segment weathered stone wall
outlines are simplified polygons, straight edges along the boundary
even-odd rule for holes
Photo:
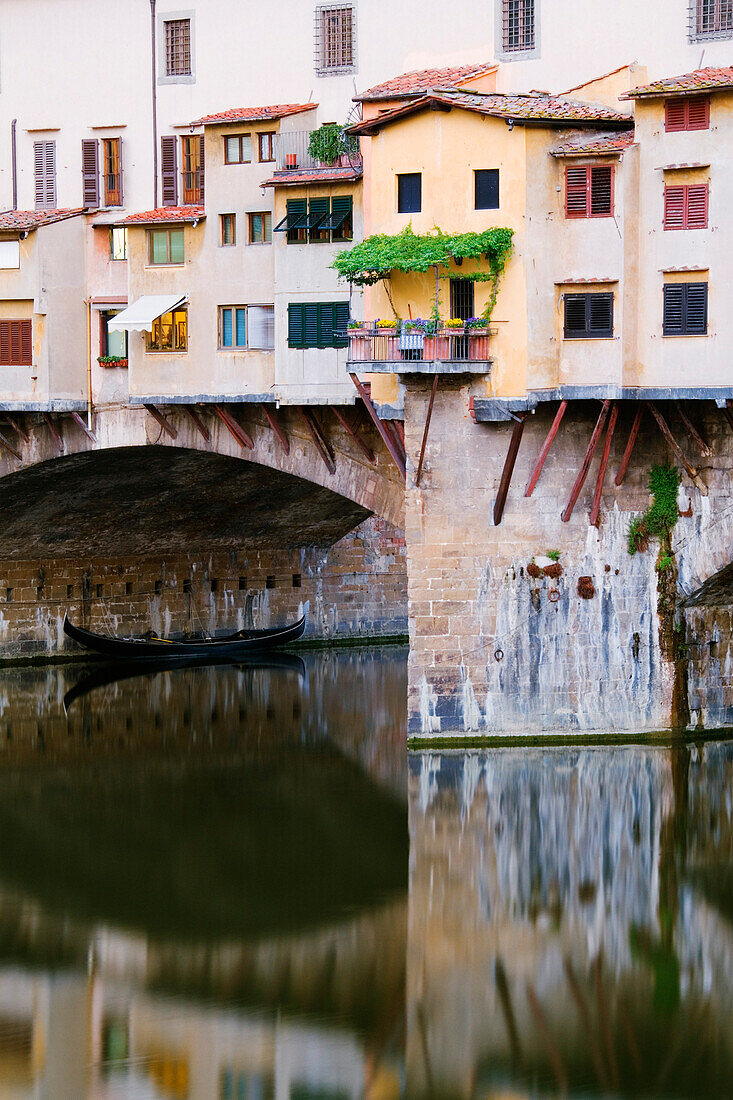
[[[0,659],[78,648],[62,634],[63,614],[95,631],[138,633],[151,629],[166,634],[182,631],[221,631],[251,626],[265,627],[292,620],[307,606],[309,619],[306,636],[316,638],[385,636],[407,632],[405,541],[401,531],[385,520],[373,516],[331,547],[218,553],[206,558],[190,558],[177,548],[166,556],[111,559],[75,558],[0,561]]]
[[[675,460],[650,415],[646,414],[627,475],[619,488],[614,483],[635,409],[631,402],[621,405],[603,492],[599,528],[588,525],[601,451],[600,444],[570,522],[560,520],[601,407],[598,402],[571,402],[531,499],[523,491],[558,406],[541,406],[527,420],[503,519],[494,527],[492,513],[512,430],[512,423],[474,424],[469,411],[470,385],[442,378],[435,401],[420,489],[413,488],[429,395],[429,381],[410,381],[406,387],[406,432],[410,465],[406,509],[411,642],[409,677],[408,731],[412,734],[640,731],[665,728],[678,717],[681,668],[671,647],[660,647],[656,561],[658,545],[631,557],[627,549],[628,522],[649,506],[648,477],[651,464]],[[685,474],[678,501],[682,512],[673,537],[681,595],[689,594],[733,556],[733,505],[729,480],[733,437],[723,415],[711,403],[693,414],[712,447],[713,458],[702,459],[679,421],[671,422],[683,445],[710,489],[705,498]],[[559,551],[562,576],[532,578],[526,571],[534,556]],[[586,599],[577,591],[581,577],[590,577]]]

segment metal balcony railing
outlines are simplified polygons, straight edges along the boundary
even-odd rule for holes
[[[277,137],[276,148],[276,171],[317,169],[325,167],[322,163],[311,156],[307,152],[310,140],[311,131],[294,131],[290,132],[280,132]],[[359,156],[352,155],[350,159],[344,157],[339,163],[347,167],[361,165]]]
[[[385,331],[375,328],[349,329],[348,363],[371,369],[377,372],[398,370],[404,373],[439,370],[442,366],[448,371],[458,372],[462,368],[469,372],[483,373],[488,371],[491,362],[490,349],[491,332],[487,329],[478,331],[440,330],[434,335],[412,332]]]

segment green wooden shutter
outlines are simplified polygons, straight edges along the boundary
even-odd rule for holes
[[[294,230],[290,228],[291,224],[307,213],[307,199],[288,199],[286,205],[288,231],[287,232],[287,239],[288,243],[295,243],[305,239],[303,230]]]
[[[304,341],[302,346],[309,348],[319,347],[319,321],[320,303],[309,303],[302,306],[303,312],[303,325]]]
[[[300,348],[304,347],[304,320],[303,313],[304,307],[300,304],[294,304],[290,303],[288,307],[288,345],[292,348]]]
[[[320,228],[317,227],[317,223],[328,218],[330,211],[330,200],[327,198],[311,198],[309,206],[309,235],[312,240],[317,240],[328,241],[328,234],[323,234]]]
[[[333,240],[350,240],[353,236],[353,197],[349,195],[333,197],[331,206],[332,212],[330,223],[333,229]]]
[[[347,328],[350,315],[349,301],[333,303],[334,319],[334,347],[347,347],[349,342],[348,337]]]

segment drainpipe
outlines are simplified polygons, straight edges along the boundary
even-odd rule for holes
[[[157,91],[156,68],[156,0],[150,0],[151,18],[151,58],[152,80],[152,118],[153,140],[153,166],[154,178],[153,183],[154,209],[158,209],[158,148],[157,125]]]
[[[12,209],[17,211],[17,168],[16,145],[16,132],[17,118],[12,120],[11,125],[11,164],[12,186]]]
[[[91,356],[92,352],[91,343],[91,297],[84,300],[87,307],[87,426],[90,432],[92,431],[92,367]]]

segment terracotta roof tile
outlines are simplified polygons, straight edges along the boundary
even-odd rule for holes
[[[360,180],[362,176],[362,169],[338,167],[340,168],[331,168],[304,170],[285,170],[277,173],[263,182],[260,186],[281,186],[304,185],[327,182],[350,182]]]
[[[133,213],[118,224],[124,226],[131,226],[143,224],[190,223],[205,218],[205,206],[192,205],[180,207],[165,207],[143,212]]]
[[[267,106],[234,108],[229,110],[205,116],[195,121],[191,125],[212,125],[230,122],[247,122],[272,121],[317,108],[318,103],[309,103],[305,104],[283,104]]]
[[[733,67],[708,67],[675,77],[663,79],[634,89],[620,96],[621,100],[640,98],[692,94],[708,91],[729,89],[733,88]]]
[[[7,211],[0,213],[0,230],[10,230],[31,231],[40,227],[91,212],[83,208],[60,209],[45,211]]]
[[[491,72],[497,68],[496,63],[474,63],[468,65],[410,71],[373,87],[354,97],[355,101],[371,101],[409,97],[422,93],[435,86],[456,87],[471,78]]]
[[[599,132],[577,131],[569,134],[551,148],[550,153],[555,156],[593,155],[617,155],[622,153],[634,144],[634,130],[622,131]]]
[[[544,93],[516,94],[481,93],[435,90],[383,114],[351,127],[350,132],[356,134],[376,133],[386,124],[427,107],[430,103],[443,104],[447,107],[458,107],[485,115],[519,121],[543,121],[553,124],[561,124],[565,122],[619,124],[619,128],[633,126],[633,117],[600,104],[586,103]]]

